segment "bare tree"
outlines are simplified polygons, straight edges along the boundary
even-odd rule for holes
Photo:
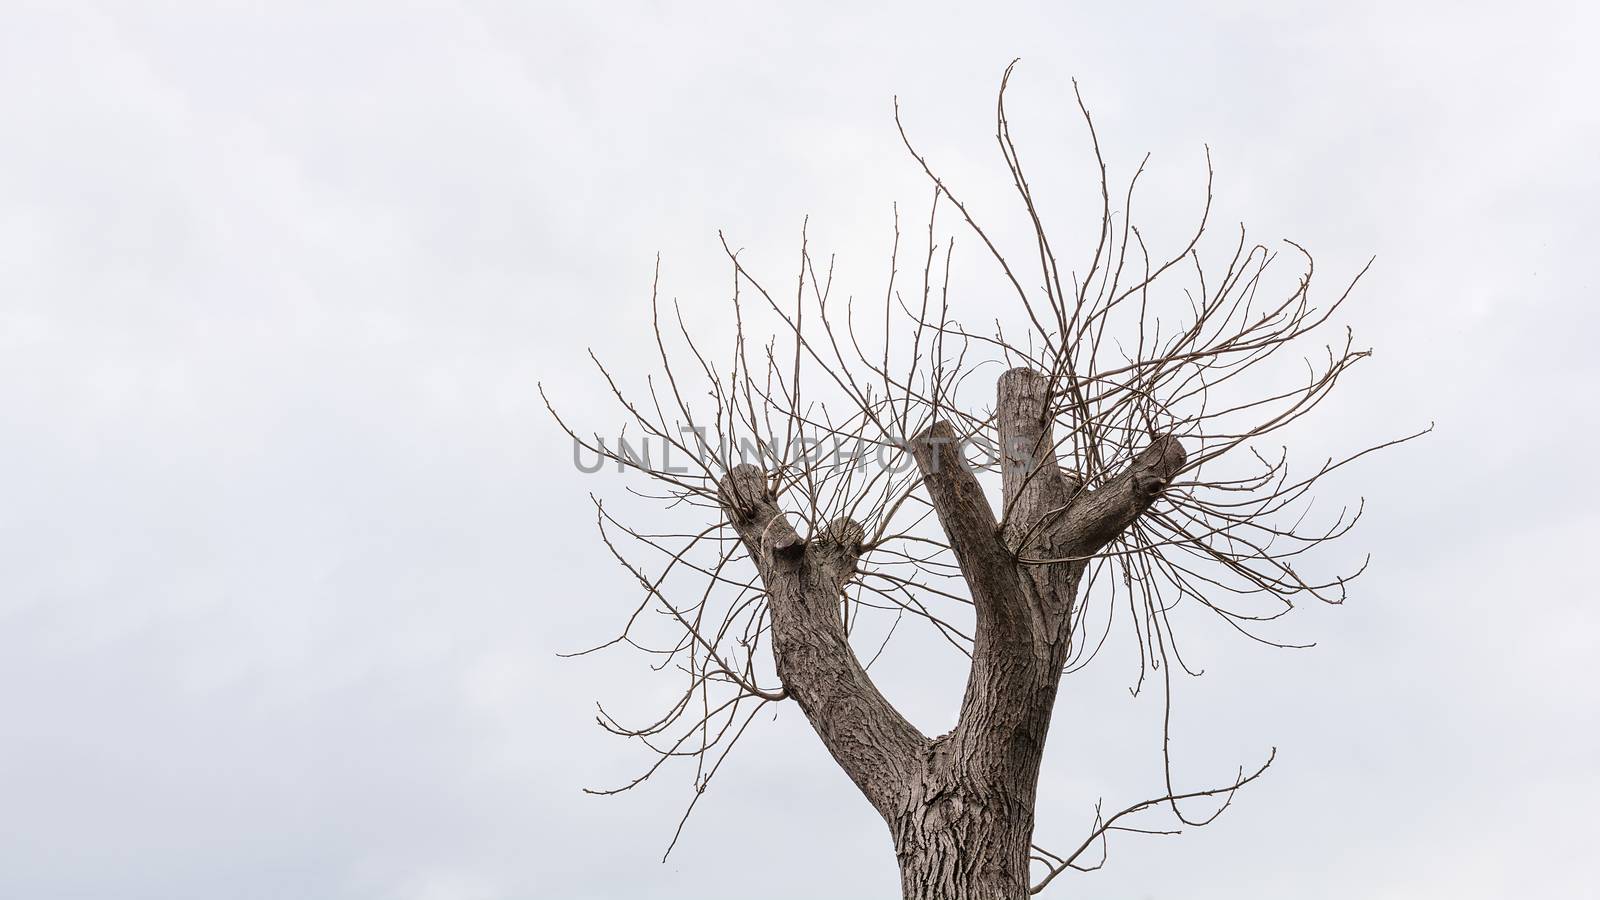
[[[652,297],[652,322],[662,370],[636,398],[599,369],[631,420],[615,443],[561,424],[585,454],[649,478],[654,496],[695,524],[689,531],[654,531],[624,523],[595,501],[603,542],[643,588],[642,598],[615,641],[642,649],[683,680],[683,691],[653,722],[625,726],[601,709],[602,726],[648,745],[655,760],[625,791],[681,759],[695,767],[689,813],[757,713],[792,698],[833,757],[889,826],[907,900],[1012,900],[1042,889],[1065,871],[1098,868],[1113,832],[1167,833],[1212,821],[1273,757],[1203,791],[1174,786],[1165,734],[1166,793],[1103,815],[1072,849],[1054,853],[1033,844],[1037,779],[1060,681],[1096,658],[1119,611],[1127,611],[1141,664],[1169,692],[1172,668],[1185,669],[1168,612],[1181,601],[1199,604],[1248,637],[1272,644],[1259,630],[1305,596],[1339,604],[1353,572],[1313,579],[1296,559],[1349,531],[1361,512],[1345,510],[1315,529],[1305,523],[1313,489],[1327,473],[1377,447],[1292,475],[1286,450],[1264,451],[1260,442],[1314,410],[1365,351],[1317,338],[1361,274],[1325,302],[1312,303],[1312,256],[1289,241],[1300,267],[1280,289],[1271,286],[1278,254],[1238,233],[1223,264],[1202,265],[1199,249],[1211,209],[1209,150],[1205,204],[1191,238],[1177,251],[1154,257],[1129,215],[1143,165],[1114,195],[1091,116],[1078,97],[1100,177],[1099,235],[1083,272],[1063,274],[1011,136],[1004,100],[1010,67],[998,93],[996,138],[1030,228],[1029,275],[1012,263],[909,139],[895,107],[901,138],[934,189],[917,280],[903,284],[899,219],[882,310],[857,318],[854,302],[832,300],[833,261],[818,266],[803,238],[791,292],[780,298],[723,239],[732,277],[733,346],[715,356]],[[905,619],[924,622],[971,662],[955,729],[928,738],[884,698],[867,670]],[[1022,333],[967,327],[951,312],[949,278],[954,240],[936,227],[943,212],[978,240],[1018,313]],[[777,337],[752,345],[745,332],[756,309],[773,318]],[[977,373],[1000,370],[994,393],[974,400]],[[1314,354],[1288,353],[1300,376],[1274,367],[1286,349],[1310,343]],[[646,624],[650,612],[671,626],[664,639]],[[874,614],[889,635],[865,639]]]

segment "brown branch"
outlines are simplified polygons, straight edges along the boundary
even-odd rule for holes
[[[1087,558],[1119,535],[1148,508],[1183,467],[1187,457],[1178,439],[1168,434],[1154,439],[1122,472],[1098,489],[1082,492],[1062,520],[1059,539],[1069,555],[1078,558]]]
[[[834,759],[885,816],[903,800],[894,786],[904,783],[929,742],[881,694],[850,646],[840,614],[840,592],[855,570],[861,547],[862,529],[852,521],[836,521],[809,543],[802,541],[768,489],[766,476],[754,465],[738,465],[723,478],[718,491],[727,515],[754,559],[767,589],[772,619],[772,642],[778,673],[789,695],[794,698]]]

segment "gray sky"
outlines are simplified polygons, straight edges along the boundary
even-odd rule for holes
[[[1280,3],[906,6],[876,15],[849,8],[550,4],[61,4],[0,2],[0,700],[0,896],[34,898],[788,898],[893,896],[896,879],[887,834],[790,707],[758,728],[711,790],[669,864],[657,862],[689,790],[683,773],[620,799],[578,793],[629,778],[646,757],[592,724],[595,699],[641,710],[669,688],[627,653],[562,662],[553,654],[607,637],[636,595],[593,537],[586,492],[621,497],[620,479],[579,476],[534,390],[536,380],[605,431],[619,423],[586,363],[588,345],[642,379],[650,267],[661,251],[666,292],[712,327],[727,313],[717,228],[763,263],[788,267],[804,215],[857,294],[880,290],[891,203],[925,204],[927,191],[893,133],[890,98],[899,93],[917,141],[1001,221],[1013,215],[992,141],[993,92],[1006,61],[1022,56],[1012,114],[1030,163],[1069,224],[1090,174],[1067,90],[1080,79],[1117,172],[1152,150],[1151,228],[1179,228],[1199,189],[1203,143],[1217,160],[1218,220],[1309,245],[1331,282],[1379,258],[1344,320],[1377,351],[1298,439],[1308,460],[1438,422],[1427,441],[1371,459],[1329,487],[1339,502],[1364,494],[1369,516],[1351,540],[1375,559],[1346,608],[1303,610],[1289,630],[1318,649],[1270,652],[1196,624],[1194,653],[1207,676],[1181,685],[1179,778],[1209,784],[1276,745],[1280,762],[1214,826],[1179,837],[1122,837],[1106,869],[1051,889],[1077,897],[1574,897],[1590,895],[1600,752],[1593,669],[1600,619],[1578,570],[1600,534],[1585,445],[1597,436],[1593,242],[1600,230],[1597,14],[1579,4],[1340,4],[1315,13]],[[1157,696],[1127,697],[1130,659],[1114,660],[1065,686],[1045,777],[1039,839],[1074,844],[1101,796],[1111,805],[1148,796],[1160,780]],[[960,667],[912,648],[889,664],[886,689],[926,731],[940,731],[958,701]]]

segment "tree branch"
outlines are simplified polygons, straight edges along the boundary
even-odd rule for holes
[[[959,438],[948,423],[940,420],[913,438],[910,449],[945,535],[973,596],[980,639],[985,631],[997,628],[1012,634],[1027,632],[1026,610],[1017,609],[1020,587],[1013,556],[1002,543],[992,509],[980,485],[963,456]]]
[[[1064,517],[1059,530],[1059,544],[1070,557],[1082,560],[1092,555],[1134,522],[1155,500],[1184,466],[1187,456],[1178,439],[1170,434],[1154,438],[1150,445],[1136,456],[1130,465],[1110,481],[1096,490],[1081,492]]]
[[[1053,417],[1048,413],[1050,377],[1029,368],[1014,368],[1001,375],[997,389],[997,418],[1001,451],[1004,506],[1002,518],[1008,543],[1016,553],[1024,551],[1020,541],[1036,523],[1046,516],[1063,512],[1079,486],[1076,480],[1069,481],[1062,472],[1054,450]]]
[[[1276,759],[1275,747],[1264,764],[1248,776],[1240,771],[1232,783],[1226,786],[1181,793],[1171,793],[1131,805],[1106,818],[1097,817],[1095,825],[1089,834],[1069,856],[1063,857],[1035,847],[1049,857],[1039,859],[1047,865],[1046,875],[1029,889],[1029,894],[1038,894],[1060,874],[1070,868],[1082,871],[1092,871],[1104,864],[1104,841],[1111,831],[1125,831],[1139,833],[1168,834],[1178,833],[1177,829],[1150,830],[1118,825],[1120,820],[1157,806],[1182,800],[1222,796],[1225,800],[1212,819],[1230,806],[1234,795],[1239,789],[1261,777]],[[1083,865],[1078,860],[1098,842],[1102,845],[1102,859],[1093,865]]]
[[[833,521],[808,543],[799,537],[769,490],[764,472],[746,463],[736,467],[720,481],[718,494],[724,510],[754,559],[767,591],[772,618],[772,642],[777,672],[834,759],[878,810],[888,816],[903,799],[903,785],[929,743],[881,694],[849,645],[840,612],[841,589],[854,573],[864,533],[859,525],[848,518]]]

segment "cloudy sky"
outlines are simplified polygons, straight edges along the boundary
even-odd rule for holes
[[[925,204],[927,191],[892,130],[895,94],[921,146],[1001,223],[1013,215],[992,137],[993,93],[1005,62],[1020,56],[1012,120],[1065,228],[1084,224],[1085,148],[1068,100],[1076,76],[1095,112],[1114,172],[1151,153],[1151,229],[1193,212],[1207,143],[1217,163],[1217,218],[1308,245],[1331,279],[1378,259],[1343,320],[1375,351],[1298,439],[1312,459],[1438,422],[1427,440],[1370,459],[1329,486],[1338,502],[1365,495],[1369,514],[1351,542],[1375,558],[1347,607],[1305,609],[1290,626],[1314,651],[1268,651],[1196,625],[1195,654],[1207,675],[1181,684],[1179,779],[1209,783],[1277,746],[1280,762],[1215,825],[1180,837],[1122,837],[1104,870],[1051,888],[1072,897],[1588,897],[1600,772],[1593,666],[1600,626],[1585,565],[1600,532],[1587,443],[1600,435],[1595,409],[1600,147],[1596,14],[1583,3],[1346,3],[1311,12],[1286,4],[909,4],[877,14],[851,6],[635,4],[5,3],[0,11],[0,895],[20,898],[278,898],[440,900],[893,897],[897,882],[886,832],[791,708],[760,724],[714,785],[669,862],[659,861],[690,788],[684,772],[617,799],[579,793],[629,778],[647,757],[593,725],[595,700],[641,710],[668,688],[628,653],[566,661],[554,655],[608,637],[636,596],[592,534],[587,492],[623,498],[622,480],[581,474],[535,392],[538,381],[595,429],[621,423],[585,361],[588,346],[642,379],[651,266],[662,254],[664,291],[712,329],[726,313],[719,227],[759,265],[788,266],[804,216],[858,294],[880,290],[892,203]],[[1142,799],[1160,786],[1157,698],[1128,696],[1129,659],[1114,660],[1065,686],[1041,799],[1040,842],[1075,844],[1094,806]],[[913,644],[888,664],[887,690],[927,732],[948,727],[960,666]],[[963,304],[991,302],[978,277]]]

